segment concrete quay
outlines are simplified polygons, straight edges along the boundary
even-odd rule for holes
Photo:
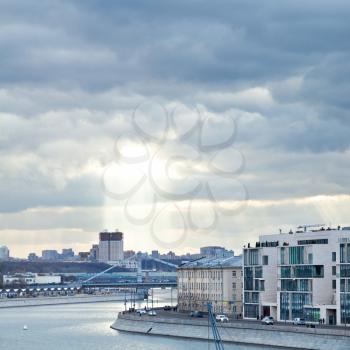
[[[333,328],[310,328],[279,324],[271,326],[259,324],[255,322],[235,321],[227,323],[219,323],[218,327],[221,337],[224,342],[260,346],[267,348],[309,350],[350,350],[350,330]],[[166,312],[157,310],[157,316],[152,316],[144,315],[140,316],[134,313],[120,313],[117,319],[110,327],[115,330],[149,335],[175,337],[208,341],[208,323],[207,319],[193,319],[175,312]],[[212,339],[212,333],[209,329],[209,338]]]
[[[120,301],[124,301],[125,297],[124,295],[86,295],[82,295],[70,296],[48,297],[26,298],[0,299],[0,308],[30,307],[37,306],[60,305],[70,304],[91,303],[103,302]],[[127,301],[131,301],[129,295],[127,297]],[[136,296],[136,300],[142,300],[138,299]]]

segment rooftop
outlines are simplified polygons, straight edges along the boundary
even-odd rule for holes
[[[241,267],[242,265],[242,256],[230,256],[232,257],[216,258],[210,258],[204,257],[199,259],[179,266],[179,268],[183,269],[204,268],[208,268],[229,267]]]

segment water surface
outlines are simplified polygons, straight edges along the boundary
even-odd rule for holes
[[[120,302],[108,302],[106,303],[83,304],[47,306],[0,309],[0,349],[19,350],[66,350],[70,349],[79,350],[114,350],[118,349],[129,350],[139,349],[144,350],[178,350],[182,349],[191,350],[215,349],[213,343],[208,347],[208,343],[201,341],[193,341],[162,337],[139,335],[120,332],[110,329],[110,326],[116,318],[118,311],[124,310],[124,304]],[[254,346],[230,345],[225,345],[225,350],[256,350],[267,349]],[[155,306],[159,306],[169,302],[159,290],[156,296]],[[23,330],[24,325],[28,325],[28,331]],[[137,307],[142,307],[143,303],[138,303]]]

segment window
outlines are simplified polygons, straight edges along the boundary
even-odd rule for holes
[[[281,282],[281,290],[284,291],[297,291],[297,280],[286,279],[282,279]]]
[[[291,276],[291,270],[290,266],[282,266],[281,269],[281,277],[284,278],[290,278]]]
[[[336,289],[336,280],[332,280],[332,289]]]
[[[335,262],[336,260],[336,252],[332,252],[332,261]]]
[[[244,289],[247,290],[253,290],[253,268],[251,267],[245,267],[244,270]]]
[[[232,277],[236,277],[236,271],[232,271]]]
[[[332,275],[335,276],[336,274],[336,266],[332,266]]]
[[[265,281],[264,280],[260,280],[260,291],[264,291],[265,289],[265,282],[264,284]]]
[[[341,323],[345,324],[343,323],[349,324],[350,322],[350,294],[340,294],[341,316]]]
[[[281,290],[284,291],[311,291],[311,281],[310,281],[307,279],[282,279],[281,282]]]
[[[346,280],[345,279],[341,279],[340,282],[340,290],[341,292],[345,292],[345,282]]]
[[[340,244],[340,262],[343,263],[345,262],[345,244]]]
[[[318,322],[320,318],[320,309],[318,308],[304,308],[304,312],[305,320],[311,322]]]
[[[253,304],[245,304],[244,307],[244,316],[248,318],[252,318],[256,319],[256,318],[259,314],[259,305]]]
[[[350,264],[348,265],[340,265],[340,277],[350,277]]]
[[[236,289],[236,283],[232,283],[232,288],[235,289]]]
[[[262,268],[261,266],[257,266],[256,268],[255,266],[255,278],[262,278]]]
[[[268,256],[266,255],[265,254],[262,258],[262,264],[264,265],[268,265]]]
[[[311,264],[313,263],[313,255],[314,254],[310,253],[308,255],[308,263]]]
[[[290,247],[289,250],[289,264],[304,264],[304,247],[302,246],[298,246],[296,247]]]
[[[298,318],[303,318],[304,309],[304,305],[311,305],[312,301],[311,294],[303,293],[292,293],[291,297],[292,317],[293,318],[300,317]]]
[[[328,239],[311,239],[309,240],[298,240],[298,245],[302,245],[317,244],[328,244]]]
[[[323,278],[324,276],[324,266],[322,265],[309,265],[305,266],[295,266],[294,269],[294,276],[292,277],[299,278]]]
[[[281,320],[285,320],[289,319],[289,314],[290,310],[289,303],[289,293],[280,293],[280,318]]]
[[[259,250],[257,249],[246,249],[244,252],[244,265],[258,265],[259,263]]]
[[[284,265],[285,263],[285,249],[283,246],[280,251],[280,255],[281,265]]]

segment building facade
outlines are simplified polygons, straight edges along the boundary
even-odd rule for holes
[[[178,309],[181,311],[199,311],[206,312],[208,303],[211,301],[214,313],[225,313],[235,318],[242,316],[242,256],[225,258],[202,258],[198,260],[181,265],[177,270],[178,292]]]
[[[122,260],[124,259],[123,244],[123,233],[118,231],[110,232],[104,231],[99,234],[98,257],[98,261],[102,262],[106,262]]]
[[[60,284],[61,282],[61,275],[43,274],[32,273],[28,272],[23,274],[18,273],[11,275],[3,275],[3,282],[4,286],[9,285],[30,285],[51,284]]]
[[[42,253],[42,259],[45,260],[58,260],[60,255],[59,254],[57,251],[58,250],[43,250]]]
[[[0,246],[0,260],[8,260],[10,255],[9,250],[7,246]]]
[[[200,255],[204,257],[211,258],[222,258],[234,256],[234,253],[231,249],[230,251],[224,248],[225,247],[215,246],[208,246],[204,247],[201,247],[200,250]]]
[[[244,250],[244,261],[243,278],[244,282],[243,299],[244,317],[255,319],[270,315],[280,321],[290,322],[295,318],[304,318],[310,322],[319,322],[320,318],[328,324],[343,324],[350,323],[350,230],[346,228],[328,229],[321,227],[311,230],[304,227],[295,232],[283,233],[272,235],[262,235],[253,248],[249,245]]]

